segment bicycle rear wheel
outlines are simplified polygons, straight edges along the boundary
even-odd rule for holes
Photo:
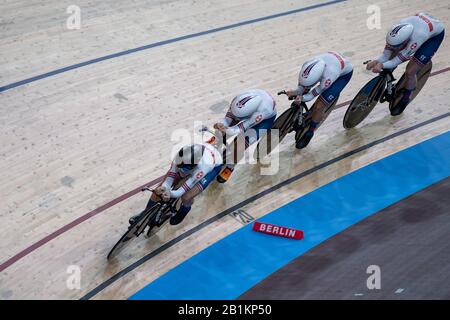
[[[371,112],[378,102],[386,87],[386,78],[382,76],[377,76],[368,82],[358,93],[352,101],[346,112],[344,116],[343,123],[344,128],[348,129],[353,128],[362,122]]]

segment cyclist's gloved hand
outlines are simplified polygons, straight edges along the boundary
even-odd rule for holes
[[[377,64],[372,68],[372,72],[375,73],[380,73],[383,69],[383,64],[377,61]]]
[[[164,199],[162,200],[166,202],[170,200],[170,191],[168,190],[169,191],[164,191],[161,196],[161,198]]]
[[[227,132],[226,131],[226,126],[222,123],[217,123],[215,124],[214,125],[214,129],[215,129],[223,133]]]
[[[159,196],[160,195],[167,190],[162,186],[158,186],[155,190],[155,194]]]
[[[287,92],[286,90],[286,95],[288,96],[289,100],[290,100],[294,99],[297,95],[296,91],[292,90],[288,90]]]
[[[369,61],[366,65],[366,69],[368,70],[372,70],[378,63],[378,61],[376,60],[373,60]]]
[[[295,97],[294,102],[297,106],[300,106],[302,102],[302,97],[303,96],[299,95]]]

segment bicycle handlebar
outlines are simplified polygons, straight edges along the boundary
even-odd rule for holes
[[[208,132],[215,136],[216,136],[216,135],[215,131],[214,131],[208,127],[206,126],[201,126],[198,130],[198,132]]]
[[[169,204],[172,208],[176,200],[180,199],[178,198],[171,198],[167,201],[165,201],[163,200],[161,195],[158,195],[154,192],[157,190],[155,189],[150,189],[148,186],[141,189],[142,192],[147,191],[154,193],[154,194],[161,199],[158,201],[162,201],[164,203]]]
[[[287,94],[286,90],[281,90],[283,91],[280,91],[276,94],[279,95],[289,95]],[[294,97],[290,97],[288,96],[288,100],[293,100],[296,98]]]
[[[392,69],[389,69],[383,68],[381,73],[388,74],[392,75],[392,73],[395,69],[396,68]],[[363,64],[366,65],[372,61],[373,60],[366,60],[368,61],[364,61]]]

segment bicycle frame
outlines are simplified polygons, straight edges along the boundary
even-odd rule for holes
[[[173,198],[166,202],[161,199],[152,207],[150,208],[146,208],[146,212],[147,210],[149,211],[153,210],[155,206],[159,206],[155,218],[150,220],[145,224],[148,225],[151,221],[151,220],[155,222],[156,224],[155,225],[159,227],[163,224],[166,219],[160,219],[166,216],[167,212],[171,212],[172,213],[176,212],[175,206],[178,199]],[[148,191],[153,192],[155,191],[147,187],[146,187],[141,190],[144,191]]]
[[[168,211],[173,212],[175,204],[177,199],[170,199],[167,203],[161,200],[159,201],[151,207],[147,207],[141,214],[141,218],[134,224],[129,226],[128,230],[127,230],[113,247],[108,254],[107,257],[108,260],[123,247],[125,243],[126,243],[133,238],[139,236],[143,233],[147,226],[149,226],[149,230],[147,232],[147,236],[155,225],[159,227],[170,217],[166,215]],[[141,191],[154,191],[146,187],[145,187]]]
[[[174,207],[175,204],[177,199],[171,199],[167,202],[162,202],[160,207],[153,221],[155,221],[157,227],[161,227],[161,225],[165,222],[167,213],[170,212],[171,214],[176,212],[175,208]]]
[[[306,104],[302,101],[299,107],[295,102],[294,101],[291,105],[291,107],[297,107],[299,108],[298,113],[297,122],[298,120],[298,126],[301,126],[303,123],[305,119],[309,114],[310,111]],[[307,111],[305,112],[306,116],[304,116],[304,111]]]
[[[394,70],[388,70],[384,69],[380,75],[384,77],[386,85],[386,89],[382,92],[380,97],[377,97],[380,102],[382,103],[386,101],[390,102],[390,99],[394,96],[395,92],[395,84],[393,83],[396,79],[394,77],[392,71]],[[387,91],[387,96],[386,94]]]

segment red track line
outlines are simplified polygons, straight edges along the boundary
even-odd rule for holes
[[[147,186],[151,186],[161,181],[163,177],[162,176],[149,182],[112,200],[109,202],[99,207],[80,217],[43,238],[12,257],[0,265],[0,272],[1,272],[19,260],[32,252],[45,244],[78,225],[83,222],[91,218],[113,206],[123,201],[140,192],[142,188]]]
[[[336,105],[335,109],[337,109],[345,106],[350,104],[352,100],[347,100],[349,101],[346,101],[342,103]]]
[[[448,67],[443,69],[442,69],[431,73],[430,76],[433,76],[438,75],[442,73],[450,71],[450,67]]]
[[[129,192],[99,207],[80,217],[43,238],[20,252],[7,260],[0,265],[0,272],[4,271],[7,268],[19,260],[57,237],[62,234],[68,231],[81,223],[87,220],[113,206],[125,200],[138,193],[143,187],[147,186],[151,186],[161,181],[163,177],[161,176],[148,183]],[[450,67],[445,68],[431,73],[430,76],[434,76],[442,73],[450,71]],[[340,108],[350,104],[351,100],[343,102],[337,105],[336,108]]]

